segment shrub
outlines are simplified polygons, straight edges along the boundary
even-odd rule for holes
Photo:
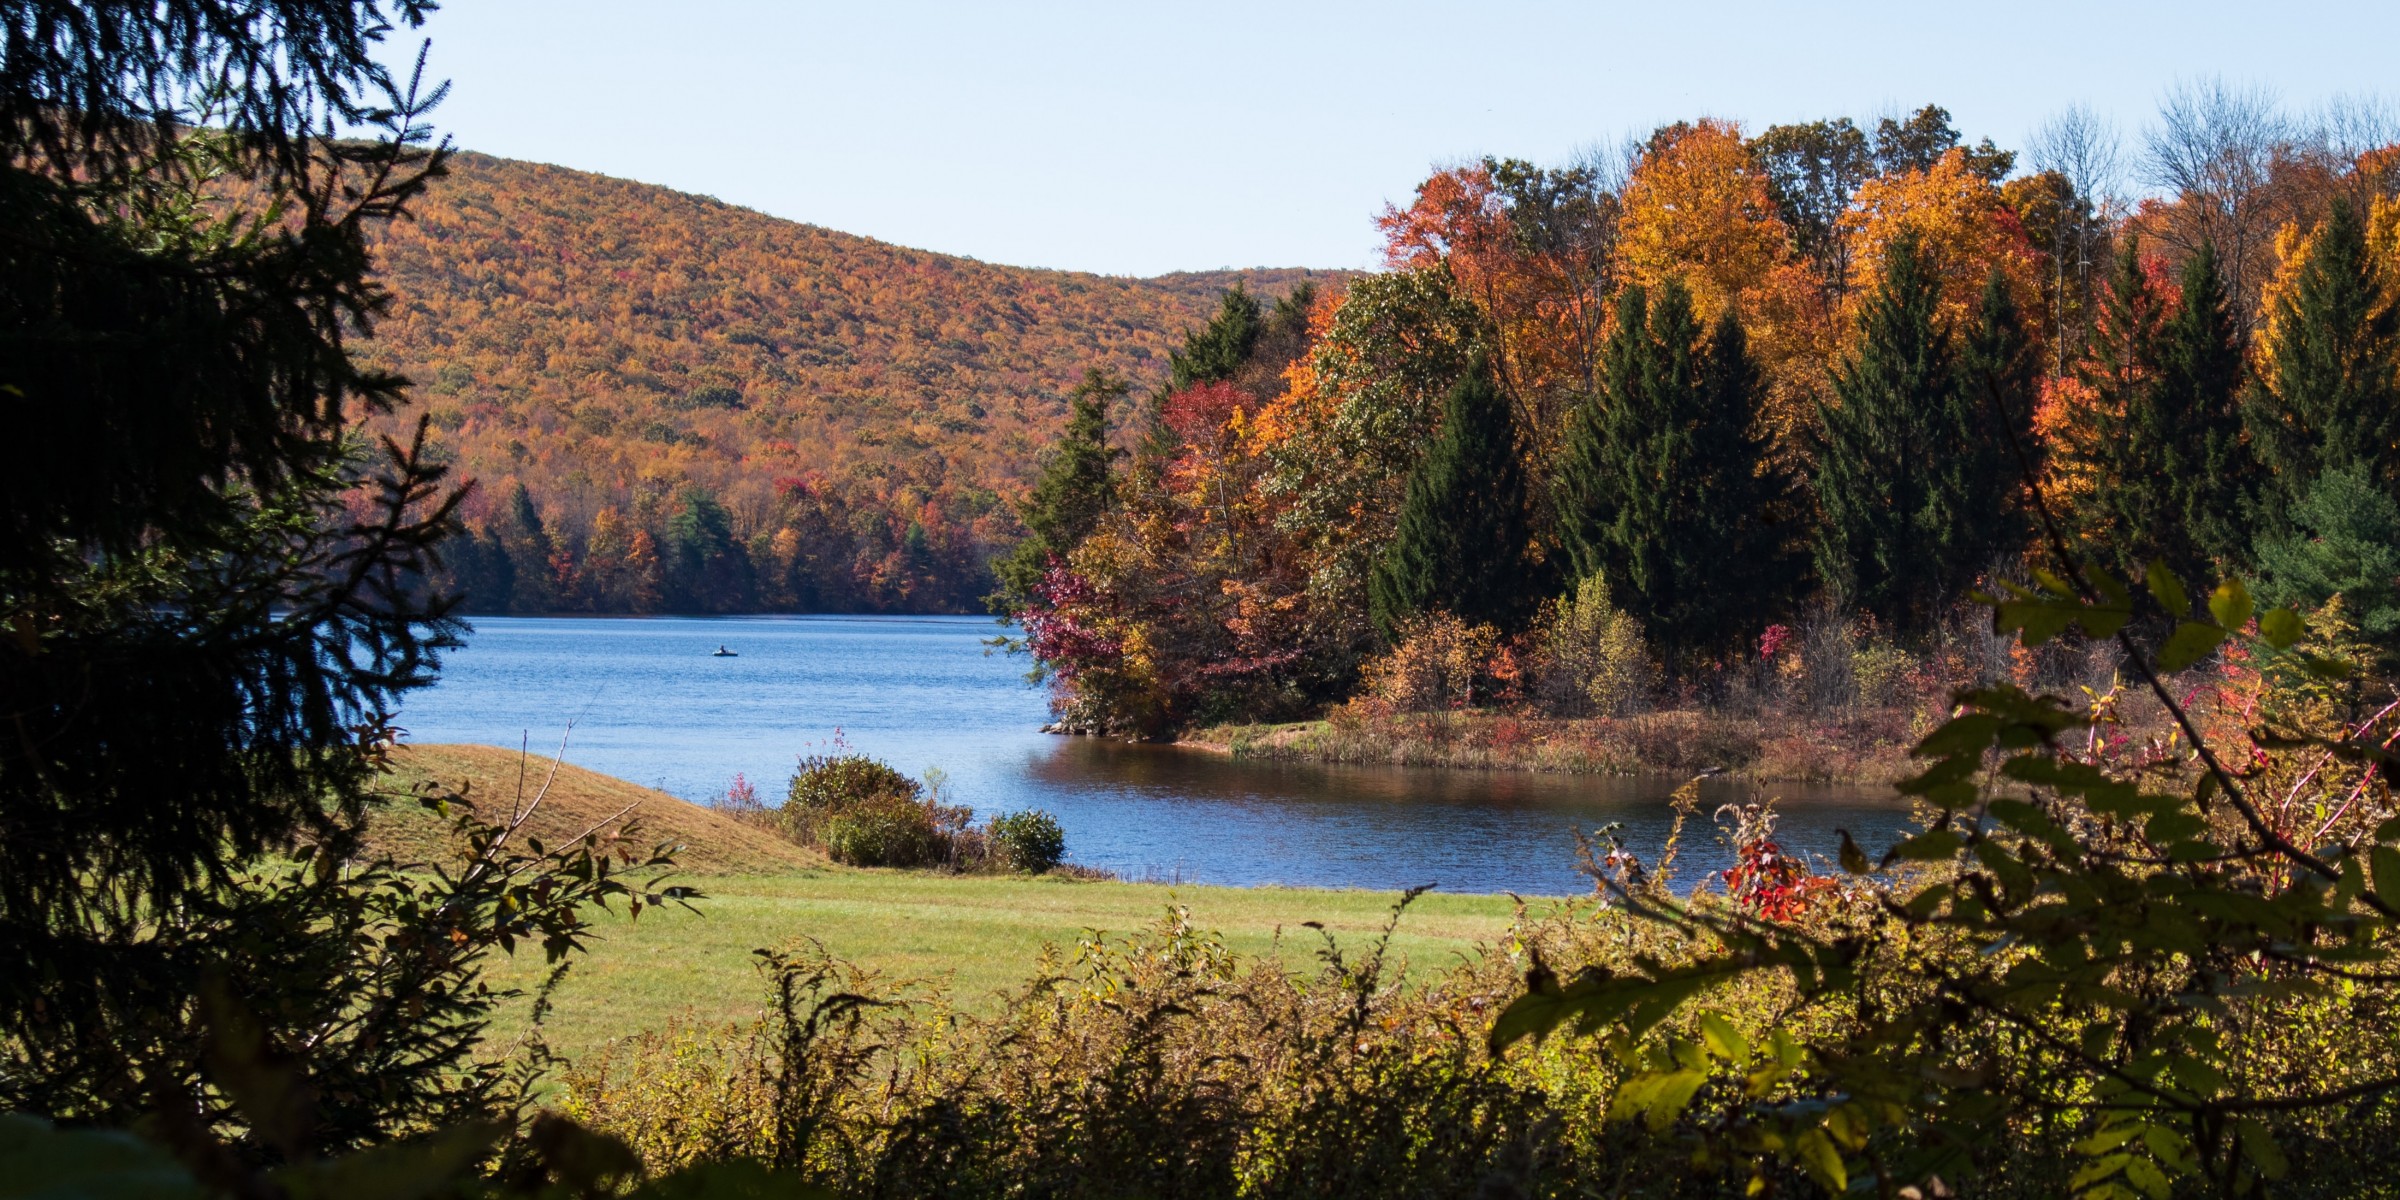
[[[1491,695],[1490,667],[1499,642],[1498,631],[1489,625],[1471,625],[1446,613],[1408,620],[1402,625],[1399,643],[1390,653],[1365,665],[1366,692],[1394,712],[1434,712],[1469,706]]]
[[[1875,641],[1852,652],[1851,670],[1858,699],[1867,705],[1880,707],[1898,705],[1908,701],[1915,660],[1904,651],[1888,643]]]
[[[944,860],[949,847],[930,807],[913,799],[887,795],[848,804],[823,819],[817,833],[827,853],[839,864],[871,867],[925,867]]]
[[[919,799],[925,791],[920,783],[879,760],[859,753],[803,756],[790,785],[788,802],[801,808],[829,812],[858,803],[885,798]]]
[[[989,853],[998,864],[1008,869],[1035,874],[1047,872],[1062,862],[1065,846],[1063,831],[1053,815],[1039,810],[1028,810],[994,817],[988,823],[986,837]]]
[[[1640,706],[1655,685],[1656,677],[1638,620],[1612,604],[1603,578],[1596,574],[1583,581],[1571,595],[1546,606],[1536,625],[1534,653],[1534,699],[1545,711],[1557,716],[1622,715]]]

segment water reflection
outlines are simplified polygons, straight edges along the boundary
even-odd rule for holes
[[[1429,882],[1454,891],[1568,894],[1590,887],[1573,869],[1572,829],[1622,822],[1628,843],[1653,859],[1668,832],[1671,780],[1234,762],[1205,752],[1042,735],[1043,698],[1023,683],[1024,661],[984,653],[992,623],[981,619],[819,617],[695,619],[487,618],[446,664],[441,684],[409,700],[402,719],[414,739],[516,745],[526,736],[542,751],[573,721],[567,760],[704,802],[741,771],[769,798],[780,796],[796,755],[827,746],[838,726],[849,745],[913,773],[940,768],[949,797],[985,812],[1041,807],[1060,817],[1073,860],[1129,876],[1239,885],[1278,884],[1394,889]],[[1857,789],[1705,782],[1703,812],[1764,794],[1783,798],[1782,842],[1791,850],[1831,857],[1843,827],[1872,847],[1905,824],[1906,810],[1887,796]],[[1684,880],[1730,862],[1710,827],[1686,834]],[[741,657],[712,658],[721,643]]]
[[[1617,822],[1627,843],[1654,861],[1674,820],[1669,798],[1680,780],[1241,762],[1198,751],[1074,739],[1028,766],[1069,828],[1092,831],[1077,858],[1122,873],[1245,885],[1277,883],[1388,888],[1436,882],[1446,890],[1559,894],[1584,890],[1591,882],[1573,871],[1573,831]],[[1885,792],[1814,785],[1753,786],[1722,780],[1702,781],[1702,823],[1687,829],[1682,855],[1684,881],[1730,864],[1731,855],[1706,819],[1719,806],[1773,796],[1783,814],[1780,839],[1789,851],[1832,857],[1841,827],[1869,845],[1904,827],[1908,811]]]

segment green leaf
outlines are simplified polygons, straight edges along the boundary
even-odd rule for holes
[[[2153,559],[2148,566],[2145,579],[2150,594],[2170,616],[2180,618],[2190,612],[2190,602],[2182,583],[2162,559]]]
[[[2167,1200],[2171,1193],[2170,1183],[2159,1168],[2147,1159],[2136,1158],[2126,1163],[2125,1172],[2127,1180],[2153,1200]]]
[[[474,1169],[508,1130],[498,1123],[474,1123],[454,1126],[414,1140],[373,1147],[330,1162],[312,1163],[278,1173],[278,1181],[293,1200],[414,1200],[455,1191],[473,1176]],[[638,1163],[627,1156],[624,1164],[629,1172],[638,1170]]]
[[[2225,629],[2211,624],[2187,621],[2179,624],[2158,652],[2158,665],[2166,671],[2180,671],[2214,652],[2227,636]]]
[[[2341,681],[2350,678],[2353,673],[2352,665],[2345,661],[2312,654],[2302,653],[2301,658],[2303,668],[2313,677],[2329,681]]]
[[[1829,1134],[1820,1128],[1805,1131],[1793,1142],[1793,1150],[1804,1168],[1818,1184],[1831,1192],[1840,1193],[1848,1189],[1847,1170],[1840,1153]]]
[[[1716,1013],[1703,1013],[1698,1020],[1703,1038],[1710,1052],[1742,1069],[1748,1069],[1752,1055],[1749,1041],[1726,1020]]]
[[[2252,1117],[2238,1117],[2233,1121],[2243,1156],[2268,1180],[2282,1179],[2288,1171],[2288,1161],[2271,1133],[2263,1123]]]
[[[2296,610],[2288,607],[2269,609],[2259,617],[2260,635],[2275,649],[2288,649],[2298,641],[2305,631],[2305,622]]]
[[[2400,850],[2388,845],[2377,845],[2370,848],[2369,853],[2373,888],[2376,895],[2387,906],[2400,909]]]
[[[2088,1156],[2100,1155],[2116,1149],[2139,1134],[2144,1126],[2134,1123],[2127,1123],[2100,1130],[2073,1144],[2071,1148],[2078,1153]]]
[[[1937,861],[1955,857],[1964,842],[1961,836],[1953,830],[1939,829],[1920,834],[1903,842],[1892,850],[1892,854],[1899,859],[1914,861]]]
[[[2240,578],[2227,578],[2216,588],[2209,601],[2210,610],[2220,626],[2227,630],[2239,630],[2247,624],[2254,611],[2253,602]]]
[[[2129,1153],[2115,1153],[2099,1159],[2078,1170],[2070,1179],[2069,1187],[2079,1189],[2107,1178],[2121,1171],[2134,1159]]]
[[[755,1161],[736,1161],[690,1165],[651,1181],[629,1195],[625,1200],[829,1200],[834,1194],[824,1188],[804,1183],[795,1172],[779,1171]]]
[[[1708,1077],[1704,1072],[1684,1070],[1666,1075],[1659,1080],[1646,1108],[1645,1123],[1653,1133],[1663,1132],[1678,1118]]]
[[[2146,835],[2153,843],[2164,845],[2196,836],[2206,830],[2206,822],[2198,816],[2187,812],[2165,812],[2151,817],[2146,826]]]

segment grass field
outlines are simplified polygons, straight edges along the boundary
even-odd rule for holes
[[[1195,923],[1217,931],[1240,954],[1279,953],[1293,966],[1307,966],[1323,942],[1304,922],[1319,921],[1347,947],[1363,948],[1386,921],[1396,893],[1218,888],[861,870],[829,866],[776,875],[693,879],[707,894],[696,915],[673,910],[646,912],[635,922],[611,918],[592,954],[578,962],[559,991],[547,1029],[553,1047],[570,1054],[615,1037],[662,1025],[679,1014],[714,1022],[757,1014],[764,996],[751,951],[809,937],[890,979],[943,980],[964,1009],[982,1008],[997,991],[1026,983],[1044,943],[1070,950],[1087,929],[1126,934],[1156,921],[1172,903],[1190,907]],[[1434,896],[1412,904],[1392,942],[1414,970],[1438,967],[1503,933],[1513,919],[1514,904],[1507,896]],[[530,987],[543,973],[539,952],[523,952],[494,971],[496,981]]]
[[[643,826],[638,842],[680,841],[688,882],[707,893],[694,914],[672,909],[606,917],[592,953],[579,959],[557,994],[546,1031],[554,1048],[569,1054],[685,1016],[712,1022],[746,1019],[758,1012],[765,997],[751,951],[810,938],[891,980],[926,979],[944,982],[963,1009],[983,1008],[997,992],[1028,982],[1044,944],[1070,951],[1089,929],[1123,935],[1151,925],[1176,903],[1242,955],[1275,953],[1297,970],[1310,966],[1324,941],[1303,922],[1318,921],[1345,946],[1363,950],[1387,920],[1397,893],[1091,882],[1052,877],[964,876],[846,868],[722,815],[618,779],[483,746],[407,746],[395,764],[395,787],[432,782],[465,791],[487,815],[503,816],[548,782],[549,789],[527,831],[555,842],[626,811]],[[1503,933],[1515,915],[1509,897],[1431,894],[1412,904],[1392,943],[1414,970],[1439,968]],[[372,834],[385,851],[416,861],[435,861],[451,850],[442,823],[402,804],[378,819]],[[494,982],[530,988],[547,972],[537,949],[521,949],[517,958],[496,961]],[[507,1013],[498,1032],[504,1037],[524,1023],[523,1009]]]

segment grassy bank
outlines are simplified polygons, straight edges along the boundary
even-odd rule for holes
[[[1069,954],[1093,930],[1121,936],[1151,925],[1176,903],[1242,955],[1279,954],[1296,966],[1307,965],[1324,942],[1305,922],[1317,921],[1349,947],[1362,947],[1384,924],[1396,894],[1277,888],[1250,889],[1079,881],[1054,876],[956,875],[849,868],[717,812],[614,777],[486,746],[420,745],[403,748],[388,779],[395,793],[431,786],[459,794],[485,815],[506,816],[541,796],[523,833],[553,844],[595,829],[605,838],[633,822],[635,848],[673,841],[689,882],[707,893],[696,913],[670,909],[604,918],[601,938],[557,990],[547,1028],[553,1047],[571,1055],[684,1016],[715,1023],[757,1014],[763,994],[752,952],[809,937],[891,981],[922,979],[942,981],[962,1008],[981,1009],[999,991],[1029,982],[1045,945]],[[1515,913],[1508,897],[1434,895],[1412,906],[1392,945],[1417,970],[1441,968],[1507,929]],[[411,861],[442,861],[454,852],[444,820],[404,802],[379,815],[370,831],[379,848]],[[494,983],[531,989],[547,974],[537,949],[495,962]],[[506,1013],[499,1032],[505,1037],[522,1028],[528,1011],[522,1004]]]
[[[1607,774],[1690,772],[1713,768],[1756,780],[1885,784],[1909,774],[1908,749],[1931,723],[1912,709],[1872,709],[1837,718],[1809,720],[1686,709],[1611,718],[1559,719],[1480,711],[1362,715],[1339,708],[1330,719],[1286,724],[1221,726],[1194,732],[1182,744],[1226,753],[1237,759]]]

